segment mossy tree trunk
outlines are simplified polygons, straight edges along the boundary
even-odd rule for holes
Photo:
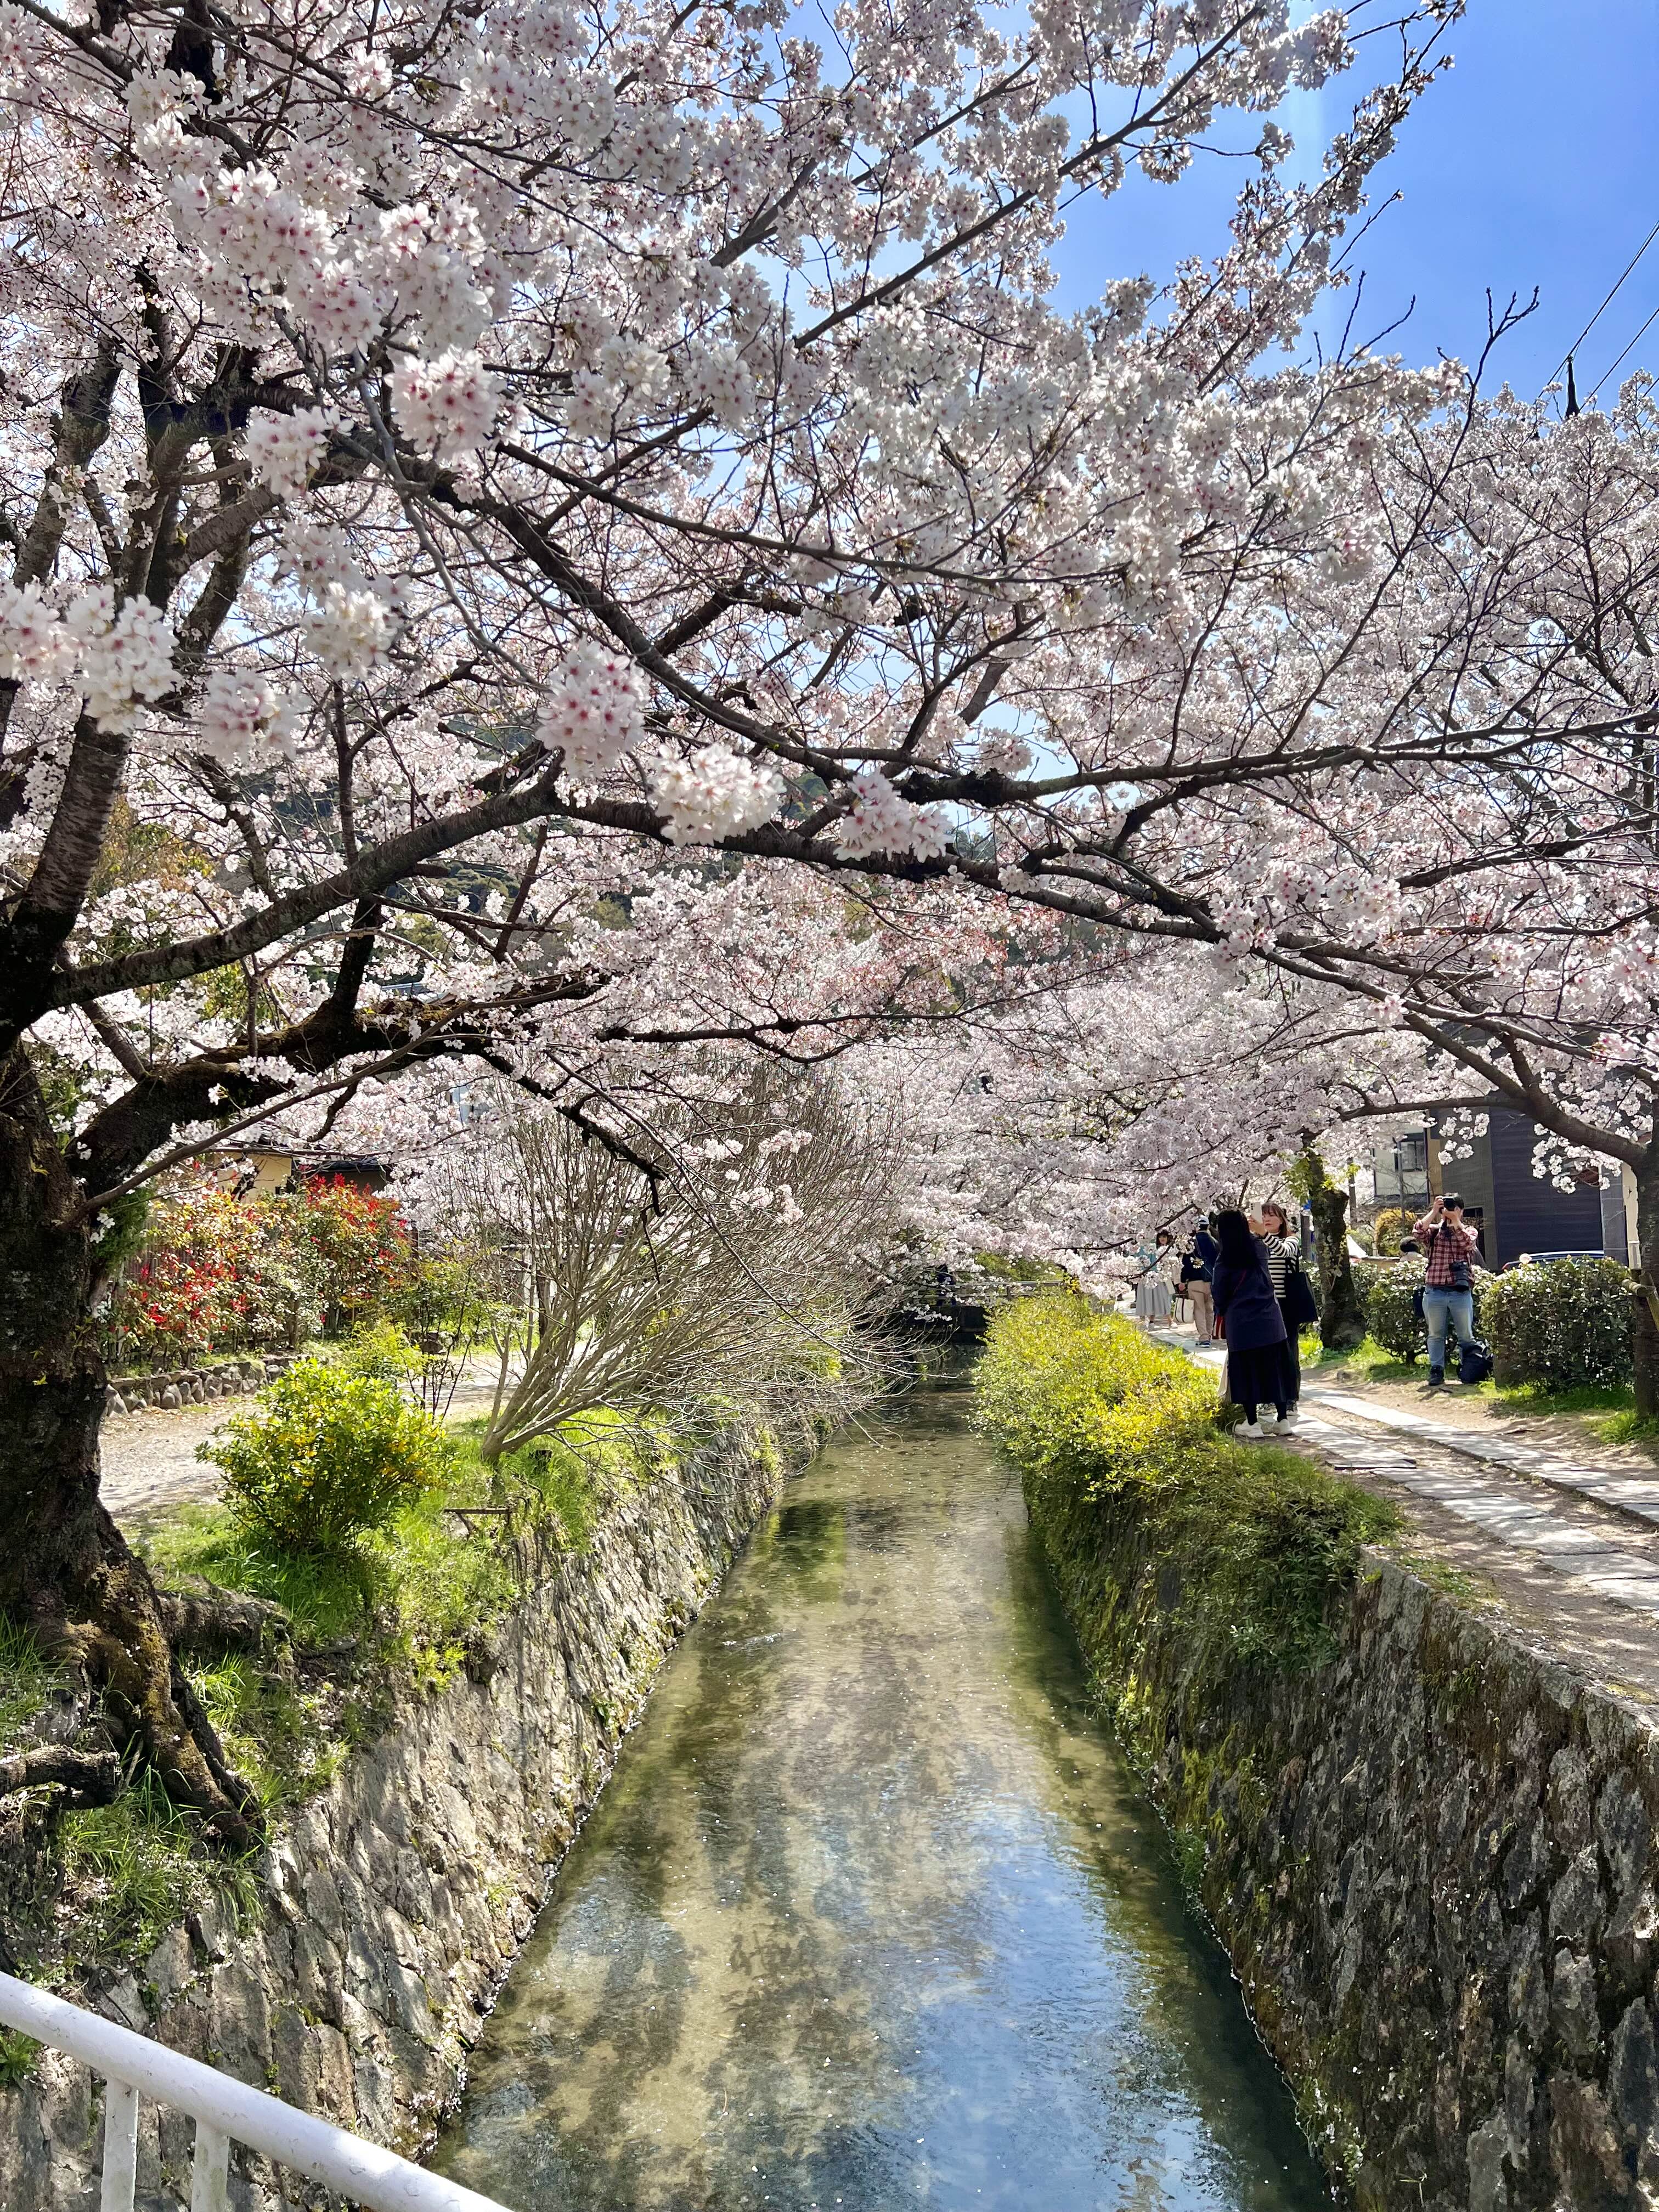
[[[1321,1291],[1320,1340],[1327,1349],[1349,1350],[1358,1346],[1366,1334],[1365,1320],[1348,1252],[1347,1218],[1348,1193],[1329,1177],[1322,1159],[1310,1146],[1300,1158],[1301,1177],[1313,1220],[1316,1237]]]
[[[1635,1170],[1637,1203],[1638,1289],[1632,1318],[1632,1351],[1634,1396],[1638,1413],[1646,1419],[1659,1419],[1659,1139],[1656,1139],[1645,1159]]]
[[[26,1051],[18,1044],[0,1061],[0,1612],[30,1628],[45,1652],[80,1668],[100,1692],[118,1746],[142,1750],[176,1802],[198,1810],[223,1842],[242,1845],[252,1838],[258,1817],[252,1795],[234,1774],[172,1650],[154,1584],[99,1498],[99,1438],[106,1379],[92,1314],[96,1255],[80,1187],[65,1161]]]

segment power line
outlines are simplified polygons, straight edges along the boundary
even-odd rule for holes
[[[1617,358],[1604,373],[1602,377],[1587,397],[1583,404],[1587,405],[1593,402],[1601,389],[1608,380],[1641,340],[1659,319],[1659,308],[1656,308]]]
[[[1569,348],[1556,368],[1546,380],[1547,385],[1554,381],[1595,327],[1659,234],[1659,222],[1656,222],[1627,265],[1604,298],[1588,324]]]

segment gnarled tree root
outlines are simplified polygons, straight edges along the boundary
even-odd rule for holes
[[[112,1802],[124,1785],[120,1764],[113,1751],[88,1753],[61,1745],[46,1745],[0,1759],[0,1796],[44,1785],[57,1785],[68,1791],[67,1804],[76,1808]]]
[[[173,1650],[212,1653],[228,1650],[260,1650],[273,1638],[285,1639],[291,1634],[292,1620],[286,1609],[276,1603],[204,1582],[197,1590],[161,1589],[156,1593],[159,1613]]]
[[[170,1640],[165,1607],[144,1567],[100,1506],[100,1542],[95,1559],[68,1584],[40,1592],[30,1607],[30,1624],[44,1652],[77,1666],[100,1692],[112,1733],[117,1742],[137,1749],[156,1772],[172,1801],[201,1814],[207,1834],[229,1849],[244,1850],[261,1839],[262,1815],[256,1795],[229,1765],[211,1722],[184,1674]],[[196,1620],[230,1617],[205,1601],[209,1609]],[[238,1612],[245,1627],[253,1616]]]

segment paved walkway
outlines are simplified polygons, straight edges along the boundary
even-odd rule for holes
[[[1437,1564],[1458,1570],[1475,1594],[1498,1600],[1568,1656],[1622,1688],[1659,1700],[1659,1481],[1506,1437],[1492,1437],[1339,1390],[1304,1385],[1301,1423],[1282,1440],[1317,1455],[1351,1479],[1393,1496],[1418,1532],[1405,1547],[1432,1571]],[[1224,1353],[1158,1331],[1159,1338],[1217,1370]]]
[[[102,1474],[100,1497],[118,1522],[131,1526],[179,1504],[210,1499],[218,1496],[222,1476],[217,1466],[197,1458],[197,1448],[238,1412],[251,1409],[252,1397],[233,1397],[171,1410],[149,1408],[106,1418],[100,1437]],[[450,1410],[452,1418],[463,1418],[488,1409],[495,1384],[471,1376],[459,1384]]]

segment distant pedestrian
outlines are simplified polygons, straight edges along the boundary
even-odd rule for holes
[[[1297,1418],[1291,1397],[1285,1326],[1272,1283],[1266,1249],[1243,1212],[1225,1209],[1216,1215],[1214,1227],[1218,1252],[1212,1285],[1214,1310],[1222,1324],[1228,1349],[1230,1395],[1246,1416],[1234,1433],[1251,1440],[1260,1440],[1263,1433],[1258,1413],[1270,1402],[1281,1427],[1295,1428]]]
[[[1461,1198],[1448,1193],[1436,1199],[1428,1214],[1414,1224],[1413,1236],[1425,1259],[1423,1310],[1428,1334],[1430,1387],[1443,1386],[1448,1324],[1455,1328],[1462,1358],[1474,1347],[1473,1275],[1480,1249],[1477,1233],[1464,1221]]]
[[[1207,1218],[1201,1216],[1194,1235],[1181,1258],[1181,1282],[1191,1305],[1195,1340],[1200,1345],[1212,1341],[1214,1334],[1214,1319],[1212,1291],[1212,1277],[1216,1249],[1213,1238],[1208,1234]]]
[[[1290,1215],[1279,1201],[1267,1201],[1261,1209],[1261,1241],[1266,1254],[1269,1274],[1286,1330],[1286,1363],[1292,1413],[1296,1410],[1299,1397],[1301,1378],[1299,1356],[1300,1324],[1292,1319],[1286,1300],[1287,1283],[1293,1270],[1300,1267],[1300,1240],[1292,1234]]]
[[[1136,1317],[1150,1324],[1163,1324],[1171,1318],[1173,1309],[1172,1279],[1174,1252],[1172,1234],[1165,1230],[1159,1230],[1152,1246],[1141,1246],[1136,1255],[1140,1271],[1135,1284],[1133,1310]]]

